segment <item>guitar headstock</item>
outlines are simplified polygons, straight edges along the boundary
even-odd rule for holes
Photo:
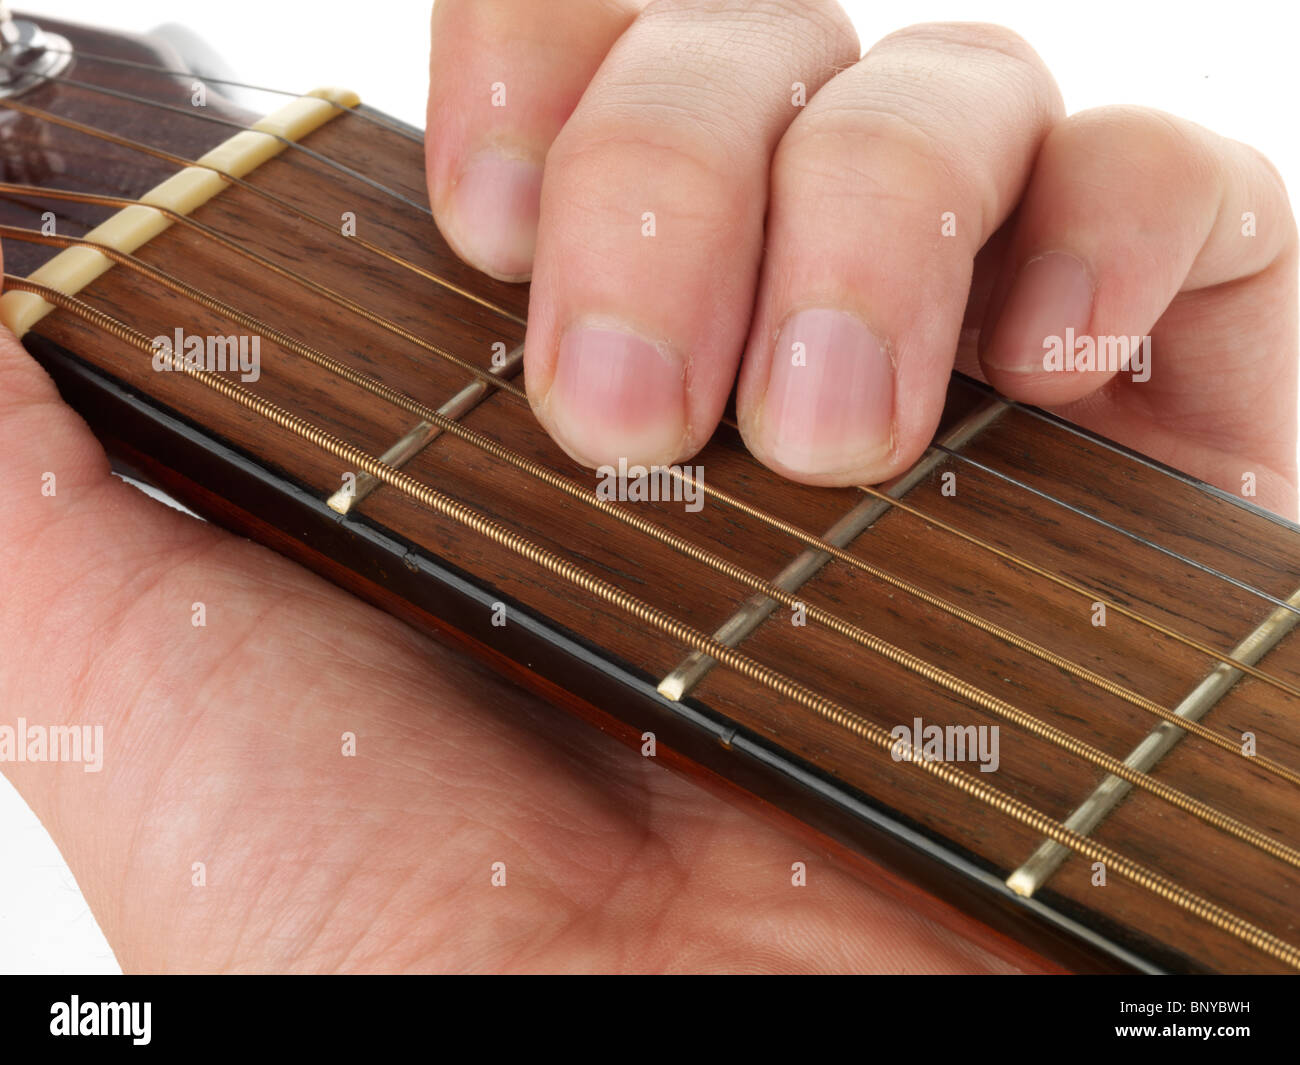
[[[230,130],[214,122],[196,122],[185,110],[244,124],[256,117],[230,103],[216,86],[196,82],[194,75],[161,73],[188,70],[187,58],[164,40],[61,22],[36,15],[9,12],[0,4],[0,180],[136,199],[176,169],[169,163],[65,129],[4,106],[9,101],[62,116],[115,135],[142,140],[173,153],[193,159],[228,137]],[[0,223],[39,229],[52,223],[64,232],[82,232],[105,220],[115,209],[101,205],[68,202],[36,205],[5,196],[0,202]],[[10,273],[29,274],[57,250],[6,240],[5,263]],[[149,106],[147,100],[182,111]]]

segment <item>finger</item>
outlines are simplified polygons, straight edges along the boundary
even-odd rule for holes
[[[693,454],[713,433],[731,388],[751,309],[762,245],[769,161],[774,146],[795,113],[800,82],[808,93],[859,53],[856,35],[836,4],[786,1],[753,5],[738,0],[653,2],[612,50],[548,157],[525,361],[529,395],[538,417],[570,455],[585,464],[669,462]]]
[[[995,286],[982,335],[981,365],[989,382],[1013,398],[1048,406],[1074,403],[1115,383],[1084,406],[1096,417],[1110,418],[1131,445],[1185,467],[1197,440],[1205,445],[1196,473],[1231,490],[1240,489],[1241,456],[1254,455],[1294,482],[1296,401],[1296,231],[1283,183],[1275,170],[1254,150],[1169,115],[1131,108],[1107,108],[1074,116],[1055,129],[1045,143],[1010,240],[1004,271]],[[1183,438],[1183,455],[1171,454],[1171,430]]]
[[[527,279],[532,267],[545,154],[611,45],[633,18],[645,0],[568,0],[559,4],[522,0],[438,0],[433,9],[426,143],[426,170],[432,207],[440,232],[466,262],[499,279],[515,281]]]
[[[739,426],[759,460],[786,476],[813,483],[842,484],[880,481],[910,464],[928,443],[939,418],[971,282],[973,257],[1016,204],[1042,139],[1061,112],[1060,94],[1036,54],[1011,31],[975,23],[918,26],[886,38],[819,92],[784,136],[773,165],[767,260],[738,395]]]

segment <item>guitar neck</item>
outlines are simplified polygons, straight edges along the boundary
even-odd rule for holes
[[[652,733],[659,757],[795,818],[837,851],[861,855],[999,934],[1074,969],[1274,971],[1300,967],[1300,940],[1289,903],[1300,884],[1300,634],[1300,539],[1298,527],[1040,412],[1007,403],[973,380],[955,376],[934,445],[912,471],[888,485],[826,490],[783,481],[754,462],[728,423],[690,466],[640,479],[601,477],[570,462],[531,417],[519,368],[528,290],[482,278],[454,258],[424,208],[423,150],[417,136],[335,92],[289,101],[253,134],[237,130],[253,120],[221,104],[188,108],[191,81],[150,70],[169,61],[138,42],[55,25],[82,54],[66,76],[30,90],[9,107],[1,223],[10,289],[0,308],[125,471],[158,486],[201,515],[269,545],[411,623],[459,642],[513,677],[642,748]]]

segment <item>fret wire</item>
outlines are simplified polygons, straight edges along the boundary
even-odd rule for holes
[[[353,244],[425,279],[502,317],[525,326],[527,320],[503,307],[360,237],[343,237],[337,226],[296,206],[283,198],[257,185],[212,166],[115,134],[0,96],[0,106],[128,149],[140,152],[184,168],[194,168],[206,170],[301,219],[327,231],[347,244]]]
[[[846,729],[880,749],[908,755],[903,764],[929,774],[1086,857],[1105,863],[1113,871],[1288,965],[1300,970],[1300,949],[1222,907],[1103,844],[1079,834],[1026,803],[948,762],[924,760],[909,744],[897,742],[889,731],[598,577],[491,518],[398,470],[216,373],[168,356],[169,367],[186,373],[213,390],[387,484],[429,508],[674,638]],[[94,324],[120,340],[152,355],[154,346],[143,334],[80,300],[52,288],[5,273],[5,287],[32,292]]]
[[[1263,770],[1300,785],[1300,773],[1266,757],[1245,755],[1238,740],[1222,735],[1196,722],[1189,722],[1162,705],[1020,635],[921,588],[813,534],[749,504],[722,489],[695,480],[684,472],[669,466],[669,473],[677,480],[702,490],[706,495],[886,583],[1064,671],[1204,739]],[[470,439],[469,432],[417,400],[359,371],[353,371],[269,325],[125,253],[85,238],[61,237],[19,227],[0,225],[0,235],[43,245],[90,247],[168,288],[268,336],[300,356],[418,416],[443,432],[445,421],[458,426],[448,430],[482,448],[486,445]]]
[[[1193,797],[1127,765],[1107,753],[989,693],[810,602],[803,600],[737,565],[597,495],[591,489],[536,462],[349,367],[212,296],[143,264],[128,254],[101,247],[97,249],[159,283],[268,336],[296,354],[407,409],[478,448],[685,555],[691,559],[787,606],[802,605],[810,617],[834,632],[942,688],[1150,792],[1199,819],[1300,869],[1300,852]],[[20,230],[19,236],[29,236],[41,243],[95,244],[87,241]],[[0,225],[0,234],[13,235],[14,227]]]
[[[930,445],[957,460],[980,470],[1000,480],[1030,493],[1052,504],[1084,518],[1136,542],[1221,580],[1287,611],[1300,615],[1300,607],[1272,595],[1245,582],[1163,546],[1088,511],[1019,480],[1015,477],[991,467],[942,444]]]
[[[208,122],[239,131],[263,133],[276,139],[292,151],[308,156],[328,167],[374,189],[431,217],[433,212],[426,206],[367,176],[296,141],[278,134],[255,130],[241,122],[211,114],[205,108],[183,107],[95,84],[76,80],[61,74],[57,75],[31,73],[13,64],[0,60],[0,68],[18,72],[47,82],[63,84],[77,89],[175,113],[185,117]]]
[[[181,111],[181,109],[177,108],[168,108],[171,109],[175,109],[175,111]],[[398,199],[402,199],[405,200],[407,199],[402,197],[404,196],[398,196]],[[1248,590],[1252,590],[1254,589],[1249,589],[1249,586],[1247,585],[1243,585]],[[326,161],[326,163],[329,163],[329,160],[324,160],[324,157],[321,157],[322,160]],[[346,171],[346,169],[348,168],[338,168],[344,170],[345,173]],[[1119,529],[1119,532],[1123,532],[1122,529]],[[364,182],[365,180],[365,178],[361,178],[359,179],[363,179]],[[315,153],[312,153],[312,155],[315,155]],[[238,125],[236,124],[230,124],[233,125]],[[1151,545],[1154,546],[1159,546],[1157,545]],[[381,187],[382,190],[382,186],[377,186],[380,187]],[[208,168],[211,169],[215,169],[213,168]],[[1208,571],[1211,572],[1215,572],[1213,571]],[[356,176],[359,177],[361,176]],[[372,183],[374,182],[369,182]],[[220,173],[219,171],[218,173]],[[226,177],[225,175],[224,177]],[[390,189],[389,191],[391,191]],[[91,241],[90,243],[92,243]],[[1048,498],[1050,498],[1049,496]],[[814,539],[815,541],[815,538]]]
[[[148,205],[170,217],[174,221],[190,227],[210,239],[216,240],[228,249],[302,285],[309,288],[335,303],[363,316],[374,324],[430,351],[472,373],[491,387],[506,391],[522,402],[527,403],[526,394],[500,375],[495,375],[474,366],[410,333],[390,321],[369,311],[347,298],[296,273],[278,265],[226,238],[215,230],[188,217],[161,207]],[[122,207],[136,205],[139,201],[126,198],[44,188],[11,183],[0,182],[0,192],[11,192],[39,197],[43,196],[58,199],[103,203]],[[1181,637],[1133,612],[1128,612],[1127,616],[1141,624],[1186,643]],[[1035,569],[1028,563],[1007,553],[1004,557],[1016,564],[1060,583],[1053,575]],[[1125,699],[1158,714],[1166,708],[1135,702],[1124,694]],[[724,416],[720,421],[734,430],[739,431],[735,420]],[[1196,649],[1218,658],[1218,652],[1192,644]],[[1268,675],[1254,670],[1251,675],[1268,683]],[[1068,426],[1069,424],[1054,418],[1047,418],[1049,424]],[[1182,561],[1194,566],[1200,566],[1195,561],[1178,555]],[[1028,412],[1042,414],[1033,408],[1026,408],[1010,404]],[[1300,694],[1295,689],[1284,685],[1283,689],[1292,694]],[[828,549],[832,546],[818,540],[816,546]],[[989,550],[995,549],[981,541],[973,541]],[[1108,602],[1108,607],[1113,605],[1125,614],[1124,608]],[[1219,659],[1233,665],[1232,659],[1225,657]],[[1094,601],[1107,601],[1093,596]],[[1073,586],[1072,591],[1080,592],[1079,588]],[[1233,583],[1237,583],[1234,578],[1226,577]],[[712,490],[706,486],[705,491]]]
[[[186,71],[77,50],[45,46],[44,51],[72,56],[78,60],[86,60],[141,70],[162,75],[192,79],[205,83],[223,85],[271,94],[292,97],[302,96],[300,92],[263,86],[235,80],[211,76],[201,76],[192,71]],[[390,122],[371,112],[346,107],[334,101],[328,101],[335,109],[353,114],[381,128],[423,145],[423,137],[412,131]]]
[[[1113,777],[1107,777],[1090,792],[1065,820],[1067,826],[1090,835],[1113,813],[1130,791],[1127,785]],[[1242,675],[1230,667],[1219,663],[1179,702],[1176,713],[1190,719],[1203,719],[1234,687]],[[1018,894],[1029,896],[1041,888],[1065,862],[1069,853],[1053,842],[1043,842],[1005,881]],[[1297,617],[1282,610],[1276,610],[1233,648],[1233,655],[1256,663],[1297,626]],[[1168,725],[1163,724],[1156,727],[1134,747],[1124,759],[1126,763],[1147,772],[1153,772],[1184,737]],[[1291,597],[1300,604],[1300,590]]]
[[[1257,669],[1192,637],[1180,633],[1168,627],[1064,577],[1038,566],[911,505],[880,492],[872,486],[860,485],[859,490],[882,500],[948,533],[956,536],[1017,566],[1046,579],[1091,601],[1103,603],[1107,610],[1112,610],[1204,654],[1214,658],[1292,696],[1300,697],[1300,688],[1282,679]]]
[[[163,214],[173,222],[193,230],[224,248],[315,293],[377,326],[419,347],[468,372],[492,387],[508,393],[526,406],[527,400],[525,392],[501,375],[491,373],[420,337],[387,318],[369,310],[351,299],[294,271],[282,266],[244,247],[213,228],[188,216],[161,205],[147,204],[132,198],[59,189],[52,189],[0,181],[0,192],[42,198],[123,207],[143,206]]]
[[[852,507],[819,536],[819,541],[834,547],[847,550],[851,545],[865,540],[865,535],[888,510],[874,501],[864,499]],[[743,601],[713,633],[714,637],[733,647],[739,646],[774,613],[778,605],[775,601],[755,595]],[[717,663],[693,651],[658,681],[657,691],[673,701],[682,701],[701,683]],[[772,581],[792,593],[810,583],[833,560],[830,553],[810,545],[787,563]],[[994,397],[965,414],[945,432],[944,439],[954,443],[980,434],[1000,417],[1006,406]],[[886,482],[882,489],[893,495],[905,494],[928,475],[939,457],[924,456],[905,471]]]

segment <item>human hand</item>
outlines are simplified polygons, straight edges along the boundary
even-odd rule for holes
[[[681,462],[708,441],[738,376],[737,419],[752,454],[780,474],[815,484],[875,483],[903,471],[930,443],[953,363],[1015,399],[1045,407],[1237,494],[1244,469],[1258,472],[1257,503],[1288,515],[1296,513],[1297,235],[1281,178],[1256,151],[1167,114],[1125,107],[1065,116],[1057,87],[1035,52],[1011,31],[981,24],[920,25],[880,40],[863,58],[851,24],[834,2],[582,0],[543,5],[524,0],[439,0],[434,10],[427,148],[430,195],[441,231],[468,262],[500,278],[533,279],[526,354],[527,391],[539,418],[569,455],[588,465]],[[1045,371],[1044,337],[1151,337],[1150,379],[1109,371]]]
[[[827,483],[876,480],[905,466],[928,439],[953,349],[1005,393],[1047,405],[1230,489],[1247,460],[1260,469],[1260,502],[1284,510],[1294,498],[1295,234],[1280,183],[1250,151],[1161,116],[1127,110],[1062,121],[1055,91],[1023,45],[986,29],[976,46],[918,30],[883,50],[896,79],[869,96],[815,94],[820,70],[858,58],[835,15],[821,15],[808,33],[783,4],[744,5],[774,22],[768,36],[814,71],[789,77],[757,25],[734,24],[723,39],[645,53],[640,68],[653,75],[658,55],[715,59],[726,71],[658,68],[667,98],[637,101],[631,83],[611,82],[605,134],[560,145],[540,212],[502,187],[465,206],[473,228],[454,228],[455,174],[487,131],[470,82],[507,79],[509,106],[488,117],[544,156],[610,45],[635,14],[628,4],[473,4],[476,19],[533,8],[546,24],[484,39],[455,25],[471,6],[442,0],[435,12],[432,190],[440,224],[469,260],[511,277],[532,269],[530,211],[541,221],[529,340],[529,386],[549,427],[586,461],[682,459],[708,438],[748,342],[740,396],[741,423],[757,456],[784,473]],[[109,477],[103,451],[12,337],[0,337],[0,445],[15,485],[58,471],[58,496],[15,493],[7,509],[0,560],[14,579],[0,603],[0,686],[12,717],[103,725],[110,750],[101,774],[47,763],[3,766],[54,836],[126,970],[612,970],[949,971],[1007,967],[888,894],[814,859],[807,888],[791,890],[788,870],[808,849],[618,746],[268,551],[164,508]],[[1158,358],[1148,383],[993,371],[988,352],[1042,349],[1007,341],[1010,267],[1061,249],[1088,264],[1094,332],[1154,334]],[[760,416],[776,336],[788,312],[812,306],[847,312],[883,337],[893,382],[887,415],[869,381],[851,373],[829,409],[788,381],[789,433]],[[552,394],[560,332],[586,316],[631,322],[689,363],[677,423],[639,404],[656,394],[625,353],[597,383],[599,404],[566,438]],[[727,91],[754,98],[761,74],[807,84],[809,106],[793,115],[846,124],[795,143],[773,107],[730,108]],[[849,401],[859,397],[890,423],[888,451],[860,443]],[[700,123],[681,144],[636,138],[670,132],[681,115]],[[690,11],[644,23],[694,33]],[[1260,219],[1255,239],[1236,237],[1244,209]],[[188,625],[193,600],[207,602],[207,628]],[[342,732],[358,735],[358,757],[340,757]],[[490,886],[494,861],[506,862],[508,886]],[[940,213],[955,212],[956,237],[941,236]],[[644,210],[656,214],[655,239],[640,237]],[[642,106],[653,122],[607,118]],[[1019,337],[1041,329],[1026,307]],[[206,885],[193,886],[193,862],[205,863]],[[695,160],[714,141],[726,151]]]

